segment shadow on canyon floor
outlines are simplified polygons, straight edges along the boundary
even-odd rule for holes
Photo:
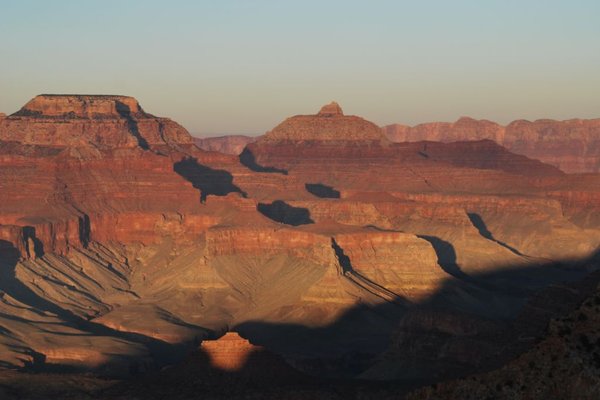
[[[427,241],[430,243],[436,253],[438,260],[438,264],[444,271],[453,276],[460,279],[465,279],[467,276],[460,268],[457,262],[456,252],[453,245],[449,242],[435,236],[427,235],[418,235],[416,236]]]
[[[503,242],[496,239],[488,228],[482,217],[476,213],[466,213],[469,219],[473,225],[479,232],[481,236],[505,248],[510,251],[519,256],[526,256],[513,247]]]
[[[258,203],[257,209],[260,213],[277,222],[289,225],[296,226],[315,223],[310,217],[310,211],[306,208],[298,207],[294,207],[281,200],[277,200],[269,204],[267,203]]]
[[[258,164],[254,155],[251,150],[246,147],[239,156],[239,160],[241,164],[245,166],[249,169],[255,172],[272,173],[277,173],[285,175],[289,174],[287,170],[274,167],[263,166]]]
[[[399,332],[409,349],[418,345],[418,340],[423,339],[425,351],[405,354],[405,366],[431,362],[435,366],[441,362],[435,357],[443,357],[445,366],[438,366],[440,370],[431,372],[431,376],[456,376],[472,372],[480,368],[497,366],[532,344],[533,337],[542,333],[549,319],[558,313],[564,313],[575,307],[600,281],[600,268],[600,252],[583,260],[565,260],[560,263],[544,264],[533,264],[526,266],[506,266],[490,272],[469,276],[467,280],[449,276],[437,291],[422,301],[411,303],[405,300],[374,305],[359,304],[343,314],[330,325],[319,327],[310,327],[299,324],[283,324],[258,321],[246,321],[233,328],[253,342],[292,359],[306,359],[301,363],[319,375],[327,375],[327,358],[332,369],[346,371],[341,376],[356,376],[376,360],[373,356],[388,349],[390,336]],[[455,360],[447,352],[448,343],[457,342],[472,342],[480,347],[482,342],[486,344],[470,365],[459,357]],[[477,327],[479,323],[482,327],[480,332]]]
[[[320,198],[330,198],[339,199],[341,195],[339,191],[330,186],[318,183],[305,183],[305,187],[308,192]]]
[[[188,181],[192,183],[193,187],[199,190],[201,195],[201,202],[205,203],[208,195],[224,196],[230,193],[239,193],[246,198],[246,194],[240,188],[233,184],[233,178],[232,174],[225,170],[219,170],[208,167],[198,163],[197,159],[192,157],[187,157],[173,164],[173,170]]]
[[[160,372],[151,372],[123,382],[105,392],[105,398],[166,398],[192,398],[202,392],[225,399],[257,393],[274,398],[292,392],[304,392],[307,397],[344,398],[358,390],[370,395],[380,390],[397,394],[411,388],[432,382],[496,368],[533,345],[536,337],[542,334],[550,318],[570,311],[587,295],[593,291],[600,280],[600,251],[591,257],[579,260],[564,260],[560,263],[505,267],[463,279],[450,275],[435,292],[421,301],[382,302],[378,304],[358,304],[343,313],[331,323],[317,326],[259,321],[245,321],[232,328],[254,344],[263,346],[285,358],[297,371],[282,363],[278,355],[255,353],[247,359],[239,371],[227,372],[213,367],[203,351],[195,351],[183,361]],[[152,355],[161,358],[178,347],[139,335],[119,332],[88,321],[84,321],[32,292],[14,277],[14,267],[20,254],[6,242],[0,242],[4,264],[0,281],[0,289],[23,302],[42,311],[55,312],[68,322],[91,334],[111,336],[137,342],[156,349]],[[374,384],[352,378],[374,379],[381,371],[376,368],[383,363],[386,368],[393,366],[400,371],[392,382]],[[163,360],[163,364],[183,359],[183,350]]]

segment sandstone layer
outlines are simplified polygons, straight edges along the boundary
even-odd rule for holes
[[[304,372],[325,377],[422,380],[426,376],[449,377],[449,366],[459,363],[464,374],[485,365],[499,353],[497,331],[516,343],[520,334],[539,335],[551,313],[536,313],[532,323],[517,324],[526,306],[540,289],[583,279],[592,267],[578,264],[600,245],[600,174],[568,175],[555,167],[509,151],[492,141],[390,143],[375,124],[355,116],[345,116],[337,103],[327,105],[316,115],[290,117],[236,156],[198,149],[185,129],[173,121],[145,113],[134,98],[122,96],[42,95],[0,122],[0,359],[4,367],[46,370],[61,367],[124,375],[151,371],[182,360],[204,340],[233,329],[254,344],[273,351]],[[399,368],[382,371],[379,355],[410,354],[417,366],[419,354],[412,351],[421,336],[431,338],[427,354],[446,354],[427,368],[413,368],[410,378]],[[481,355],[468,362],[474,350]]]

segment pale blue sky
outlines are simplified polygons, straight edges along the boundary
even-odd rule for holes
[[[289,115],[315,112],[323,104],[336,99],[348,114],[359,114],[381,125],[396,122],[412,124],[438,120],[454,120],[463,115],[505,122],[515,119],[600,117],[600,1],[505,0],[403,1],[223,1],[74,1],[0,0],[0,112],[11,113],[38,93],[76,93],[123,94],[135,96],[148,112],[175,119],[195,134],[262,133]]]

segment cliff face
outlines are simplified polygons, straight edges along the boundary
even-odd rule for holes
[[[505,127],[490,121],[464,117],[453,123],[438,122],[421,124],[411,127],[397,124],[384,127],[383,131],[390,140],[395,142],[418,141],[427,140],[431,141],[448,142],[489,139],[518,154],[522,154],[555,166],[568,173],[581,173],[592,172],[596,173],[600,171],[600,120],[596,119],[589,120],[575,119],[563,121],[547,120],[538,120],[533,122],[522,120],[513,121]]]
[[[190,144],[194,141],[184,128],[169,119],[155,117],[144,112],[135,99],[123,96],[87,95],[40,95],[28,102],[22,109],[0,121],[0,140],[17,142],[30,145],[77,147],[81,146],[106,149],[139,147],[146,150],[155,146],[181,144]]]
[[[306,372],[326,376],[351,377],[367,371],[377,377],[398,378],[399,370],[383,373],[374,366],[374,356],[388,349],[388,338],[401,327],[398,353],[408,352],[423,334],[432,337],[431,354],[452,345],[453,352],[427,370],[416,370],[414,380],[426,373],[444,375],[457,360],[472,368],[467,356],[471,348],[481,351],[480,360],[489,360],[497,349],[493,330],[517,334],[524,329],[511,325],[535,291],[559,281],[580,279],[586,272],[578,267],[557,271],[553,268],[530,274],[542,263],[583,258],[600,245],[600,175],[566,175],[557,168],[511,152],[491,141],[390,143],[375,125],[359,117],[344,115],[338,104],[327,105],[316,115],[290,117],[236,156],[198,149],[187,132],[173,121],[145,113],[135,99],[122,96],[41,96],[0,122],[0,318],[0,359],[6,366],[45,368],[51,364],[122,373],[152,369],[176,361],[212,333],[236,328],[253,342],[284,355]],[[485,332],[479,336],[455,338],[470,331]],[[365,354],[356,363],[348,361],[352,354]]]

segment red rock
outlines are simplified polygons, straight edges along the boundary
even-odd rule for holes
[[[236,332],[228,332],[217,340],[206,340],[202,342],[201,349],[209,356],[211,365],[215,368],[227,371],[237,371],[243,368],[249,357],[254,353],[264,351],[264,348],[252,344],[247,340],[243,338]]]
[[[344,116],[343,112],[341,108],[337,102],[332,101],[332,102],[328,104],[323,106],[320,110],[318,114],[320,116],[327,116],[331,117],[338,116]]]
[[[192,145],[189,134],[174,122],[146,114],[133,98],[92,96],[39,96],[15,115],[0,120],[0,253],[21,256],[2,259],[5,296],[0,304],[0,322],[12,335],[0,335],[0,360],[13,365],[24,362],[16,349],[30,349],[61,363],[93,366],[146,357],[153,338],[183,346],[202,338],[206,330],[219,331],[252,322],[304,327],[314,335],[331,331],[337,340],[325,349],[332,352],[363,351],[371,339],[359,325],[340,333],[336,320],[353,321],[354,313],[367,312],[374,332],[387,325],[376,316],[379,305],[391,306],[399,314],[415,304],[460,299],[482,301],[478,294],[487,287],[474,285],[460,274],[504,273],[543,257],[558,260],[592,251],[600,242],[600,175],[569,176],[551,166],[511,152],[492,141],[389,143],[376,125],[357,116],[345,116],[335,104],[325,106],[318,115],[292,117],[246,148],[253,160],[242,165],[238,156],[203,151]],[[421,328],[427,331],[466,317],[443,319],[437,325],[417,307],[415,318],[406,318],[406,330]],[[494,125],[462,118],[458,126],[479,128],[482,136],[499,134]],[[499,303],[521,304],[522,289],[516,295],[503,291]],[[230,364],[239,365],[239,348],[248,348],[236,338]],[[293,353],[295,349],[284,337],[281,349]],[[461,284],[455,297],[444,286]],[[475,306],[486,311],[485,301]]]
[[[127,96],[99,95],[40,95],[29,101],[19,112],[12,115],[51,117],[76,118],[104,118],[108,117],[117,118],[121,117],[123,113],[129,113],[133,115],[145,114],[135,99]]]
[[[141,147],[147,150],[150,146],[179,145],[189,145],[194,141],[187,131],[178,124],[166,118],[158,118],[144,112],[135,99],[124,96],[74,95],[40,95],[28,102],[20,111],[0,120],[0,140],[21,142],[22,144],[75,147],[80,146],[107,149]]]
[[[490,121],[464,117],[453,123],[438,122],[421,124],[413,127],[402,125],[390,125],[383,128],[387,137],[394,142],[415,141],[420,141],[424,140],[445,142],[488,139],[493,140],[515,153],[525,155],[555,166],[568,173],[600,172],[600,119],[583,120],[575,119],[563,121],[547,120],[539,120],[532,122],[523,120],[513,121],[505,127]]]
[[[259,142],[273,142],[289,140],[298,141],[353,141],[375,142],[379,143],[388,142],[378,126],[357,116],[345,116],[337,103],[334,102],[323,107],[317,115],[298,115],[287,119],[259,139]]]

